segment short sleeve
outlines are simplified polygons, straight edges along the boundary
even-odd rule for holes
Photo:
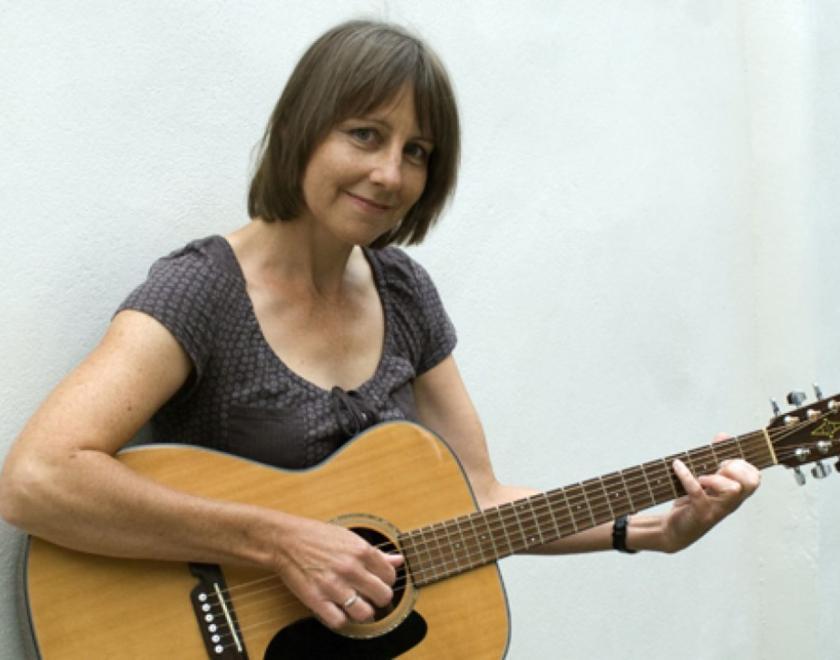
[[[434,367],[451,354],[457,343],[457,335],[454,325],[445,309],[437,289],[426,269],[415,261],[411,259],[410,264],[415,277],[417,301],[425,321],[421,335],[422,349],[416,371],[418,376]]]
[[[386,317],[391,326],[389,335],[393,341],[393,354],[408,360],[416,377],[427,371],[451,354],[457,342],[455,327],[445,309],[437,289],[427,271],[396,245],[377,250],[365,250],[369,260],[381,281],[380,291],[386,310]]]
[[[199,244],[193,243],[155,262],[150,269],[147,279],[134,290],[118,308],[117,313],[127,309],[143,312],[154,318],[167,328],[184,349],[194,365],[197,379],[202,376],[206,362],[212,351],[218,311],[231,285],[230,278],[226,278],[211,262]]]

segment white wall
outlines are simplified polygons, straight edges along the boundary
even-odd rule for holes
[[[443,56],[457,85],[464,127],[464,158],[459,192],[440,229],[416,253],[434,275],[461,333],[457,356],[485,423],[497,470],[504,479],[549,488],[702,444],[718,430],[745,432],[759,427],[770,414],[766,399],[821,378],[826,391],[840,390],[840,358],[834,340],[840,321],[836,221],[840,101],[839,8],[830,0],[688,0],[477,2],[346,1],[340,2],[162,3],[61,3],[0,1],[0,217],[3,233],[0,341],[0,456],[48,390],[94,345],[115,307],[157,256],[196,236],[224,232],[242,223],[250,152],[296,58],[313,38],[339,20],[364,14],[396,20],[421,31]],[[503,562],[514,624],[510,658],[824,658],[840,656],[834,607],[840,586],[840,534],[830,520],[840,484],[836,476],[802,489],[779,467],[766,473],[762,489],[739,513],[690,550],[675,556],[605,554],[554,559],[520,557]],[[0,526],[0,657],[19,658],[14,586],[19,533]]]

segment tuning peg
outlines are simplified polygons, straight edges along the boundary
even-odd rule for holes
[[[805,401],[806,397],[805,393],[800,391],[790,391],[787,396],[787,402],[792,405],[798,407]]]
[[[817,461],[811,471],[813,476],[818,479],[822,479],[826,477],[830,474],[830,468],[821,461]]]
[[[772,398],[770,398],[770,402],[773,413],[774,416],[778,416],[780,413],[780,409],[778,403]]]
[[[800,486],[804,486],[806,482],[806,476],[802,473],[800,468],[797,466],[793,468],[796,483]],[[837,468],[840,470],[840,467]],[[840,461],[837,462],[840,463]]]
[[[823,394],[821,390],[821,389],[817,383],[813,383],[813,389],[817,400],[822,400],[823,398]]]

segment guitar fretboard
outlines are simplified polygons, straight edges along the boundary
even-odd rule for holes
[[[732,438],[575,484],[538,494],[502,505],[403,533],[399,540],[415,585],[419,587],[608,522],[619,516],[637,512],[686,494],[671,467],[674,459],[681,459],[696,476],[714,473],[723,460],[742,458],[761,469],[777,464],[763,431]]]

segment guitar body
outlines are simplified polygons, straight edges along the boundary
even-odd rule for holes
[[[120,452],[118,459],[137,472],[171,487],[204,497],[259,505],[329,522],[354,513],[381,519],[403,532],[477,510],[476,505],[460,465],[446,445],[430,433],[412,423],[394,422],[374,427],[351,442],[324,463],[305,471],[287,471],[192,446],[148,445]],[[207,651],[189,595],[198,582],[184,563],[107,558],[68,550],[31,537],[26,555],[25,594],[37,656],[48,660],[130,659],[169,658],[187,660],[215,657]],[[394,654],[407,660],[450,658],[495,659],[505,656],[509,634],[509,620],[505,596],[497,566],[493,563],[417,589],[406,588],[406,604],[412,610],[406,619],[362,633],[373,640],[342,637],[331,657],[393,658],[376,645],[376,638],[407,637],[409,646]],[[312,614],[274,577],[254,569],[220,566],[249,659],[317,657],[307,650],[310,641],[282,633],[298,628],[301,634],[334,635],[310,618]]]

